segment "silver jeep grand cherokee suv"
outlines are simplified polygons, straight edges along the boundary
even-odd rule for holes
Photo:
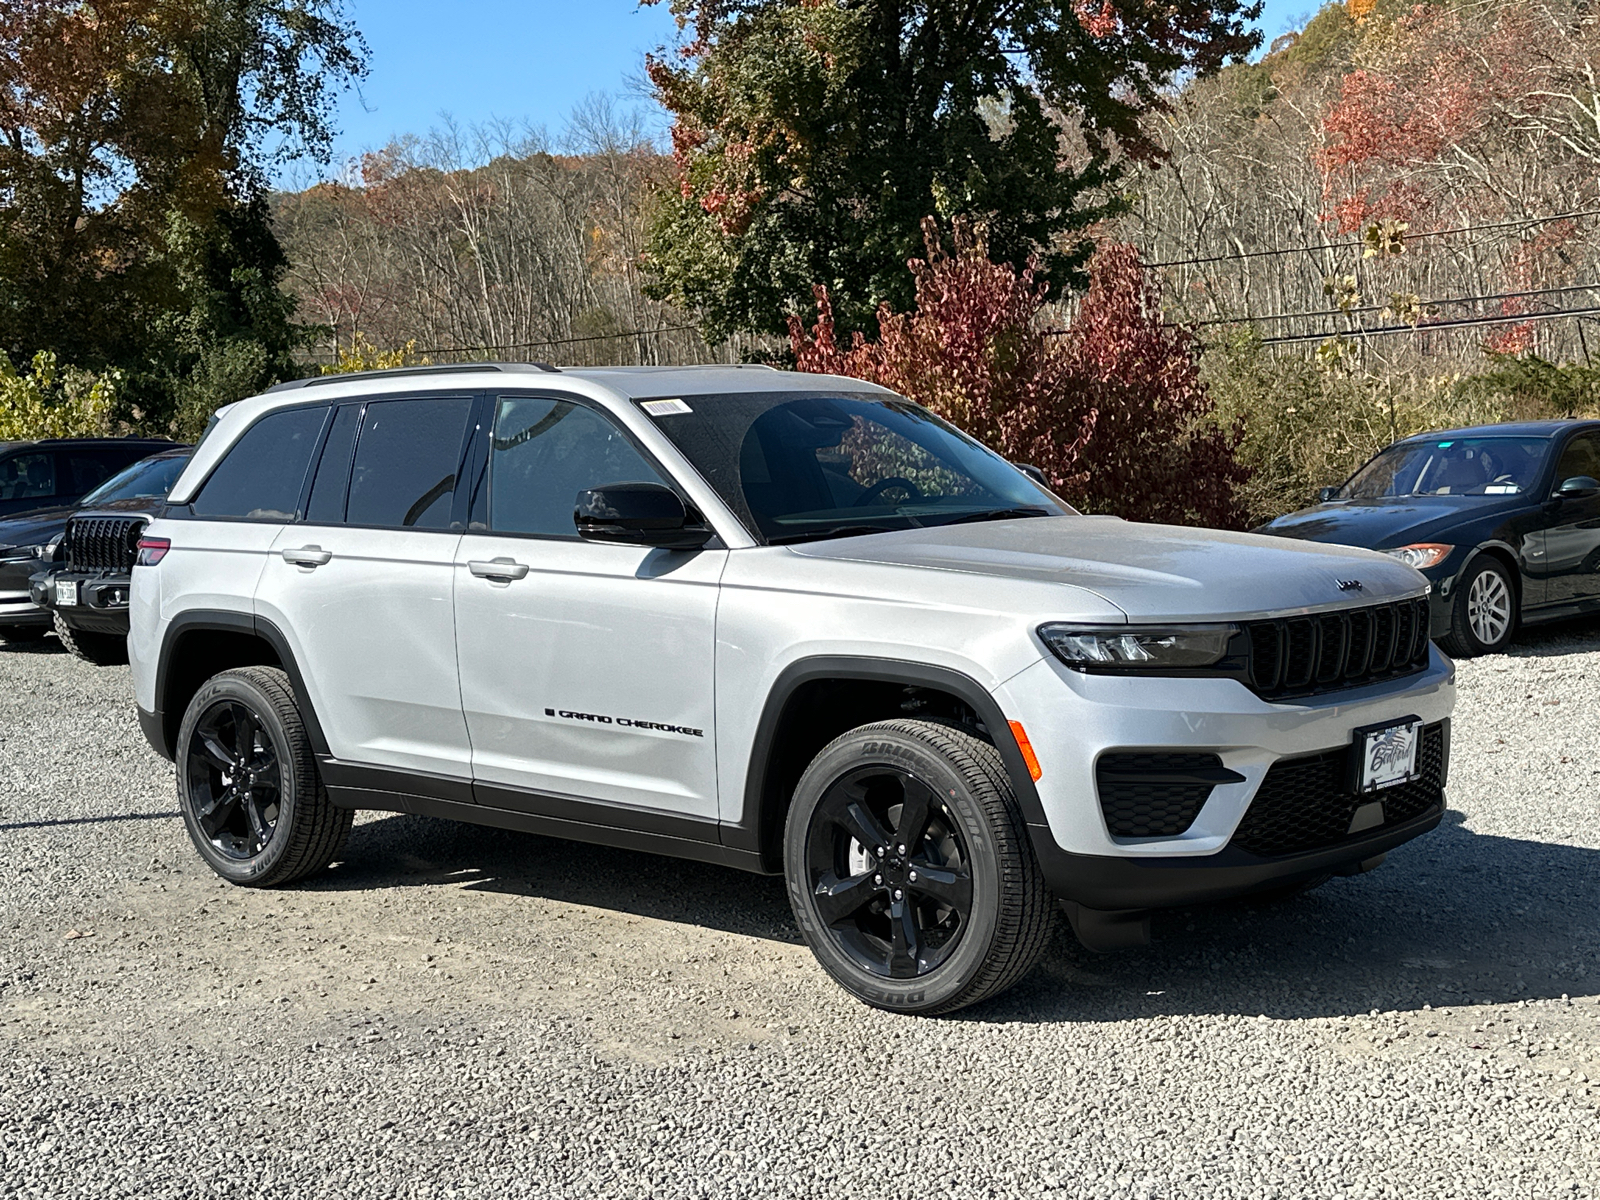
[[[905,399],[855,380],[742,368],[572,370],[484,364],[305,380],[223,409],[142,541],[132,579],[130,650],[141,722],[155,748],[176,761],[180,804],[196,848],[219,875],[241,885],[284,885],[323,869],[341,850],[355,809],[396,809],[784,874],[798,924],[824,969],[861,1000],[900,1012],[946,1013],[1017,982],[1044,953],[1058,902],[1091,947],[1138,943],[1152,908],[1309,885],[1366,868],[1442,819],[1454,668],[1429,642],[1424,578],[1394,559],[1361,550],[1080,515],[1023,471]]]

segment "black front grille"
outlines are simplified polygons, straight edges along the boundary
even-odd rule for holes
[[[75,572],[104,572],[114,574],[128,574],[133,566],[140,534],[149,518],[142,516],[82,516],[73,518],[69,523],[63,541],[64,559],[67,570]]]
[[[1246,682],[1258,695],[1268,699],[1285,699],[1318,694],[1417,673],[1427,668],[1430,614],[1426,597],[1318,615],[1251,622],[1245,628],[1248,658]]]
[[[1230,844],[1264,858],[1331,847],[1347,839],[1352,819],[1358,807],[1377,801],[1383,804],[1384,826],[1404,823],[1443,803],[1447,769],[1447,741],[1443,723],[1424,727],[1418,753],[1418,780],[1364,795],[1351,791],[1350,747],[1278,762],[1270,768]]]
[[[1108,830],[1113,836],[1128,837],[1178,836],[1189,829],[1216,784],[1243,778],[1222,768],[1221,759],[1213,753],[1153,752],[1112,752],[1101,756],[1096,765],[1097,790]]]

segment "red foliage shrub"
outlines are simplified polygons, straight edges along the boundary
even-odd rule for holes
[[[904,394],[967,431],[1010,460],[1038,465],[1061,494],[1082,509],[1144,521],[1238,527],[1246,514],[1235,493],[1249,472],[1234,458],[1240,432],[1221,430],[1209,421],[1213,408],[1198,377],[1193,333],[1160,320],[1159,295],[1129,245],[1102,249],[1091,264],[1091,286],[1065,336],[1051,336],[1037,326],[1046,291],[1029,268],[1020,274],[987,260],[981,236],[958,228],[955,256],[944,255],[930,223],[925,224],[928,259],[908,264],[916,277],[917,309],[905,315],[879,308],[879,339],[869,343],[858,333],[849,349],[838,348],[827,290],[817,286],[818,322],[809,334],[798,316],[790,320],[790,337],[799,370],[863,378]]]

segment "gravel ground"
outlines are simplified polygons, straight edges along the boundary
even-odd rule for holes
[[[0,647],[0,1197],[824,1196],[1363,1197],[1600,1197],[1600,703],[1600,631],[1591,623],[1528,635],[1512,654],[1464,663],[1447,823],[1372,873],[1292,900],[1164,913],[1150,948],[1096,957],[1061,935],[1046,963],[1015,992],[949,1020],[913,1020],[873,1012],[836,991],[798,941],[779,882],[710,867],[402,816],[362,817],[343,861],[316,883],[277,893],[229,889],[201,867],[174,812],[172,769],[145,749],[133,719],[126,669],[96,669],[56,650]]]

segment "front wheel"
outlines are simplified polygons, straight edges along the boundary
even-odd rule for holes
[[[1054,910],[1004,766],[995,747],[963,731],[928,721],[896,720],[856,728],[833,742],[815,757],[798,784],[785,829],[785,873],[791,904],[801,931],[824,969],[847,990],[868,1004],[891,1011],[924,1015],[950,1012],[999,994],[1020,981],[1045,953],[1053,932]]]
[[[1460,582],[1451,609],[1450,632],[1441,640],[1446,651],[1456,658],[1503,651],[1510,643],[1517,627],[1516,592],[1508,569],[1495,559],[1485,557],[1473,565]]]
[[[223,672],[203,684],[189,703],[179,729],[176,758],[179,806],[193,844],[218,875],[238,885],[264,887],[291,883],[326,868],[343,846],[352,825],[353,812],[333,807],[327,795],[286,673],[275,668],[248,667]]]
[[[126,664],[128,660],[126,637],[119,635],[72,629],[57,612],[54,616],[54,629],[59,641],[73,655],[98,666],[108,666]]]

